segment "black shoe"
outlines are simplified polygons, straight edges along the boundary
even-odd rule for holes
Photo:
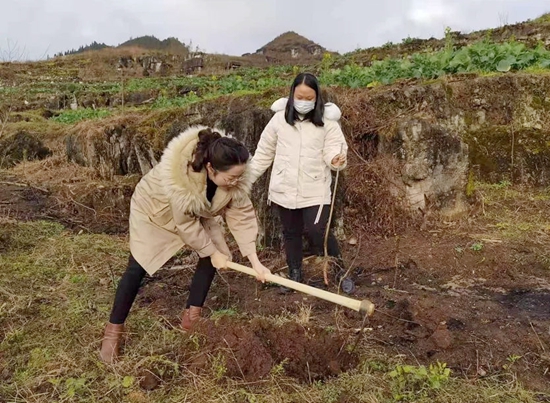
[[[289,269],[289,279],[298,282],[303,282],[302,272],[301,267],[296,267],[298,268],[293,268]]]
[[[289,267],[289,279],[298,282],[302,283],[303,281],[301,266],[301,265],[297,267]],[[294,290],[284,286],[280,286],[280,293],[283,294],[287,294],[294,291]]]

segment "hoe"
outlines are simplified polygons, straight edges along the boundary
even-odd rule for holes
[[[356,311],[366,317],[370,316],[374,313],[375,307],[371,301],[365,299],[361,301],[316,288],[288,279],[273,274],[266,275],[266,281],[278,284],[312,296],[320,298]],[[233,270],[241,272],[255,277],[256,273],[253,269],[233,262],[228,262],[227,267]]]

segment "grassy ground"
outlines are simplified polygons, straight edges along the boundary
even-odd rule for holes
[[[195,402],[381,402],[403,400],[422,402],[537,402],[535,395],[521,388],[512,372],[482,380],[465,379],[448,375],[440,368],[423,370],[418,367],[402,366],[399,357],[385,356],[366,345],[360,347],[361,363],[356,369],[324,382],[300,383],[284,374],[284,365],[276,365],[267,378],[256,383],[226,377],[224,363],[215,356],[209,356],[207,370],[196,374],[189,364],[194,356],[200,354],[202,339],[196,336],[187,336],[168,324],[166,319],[145,308],[135,309],[128,322],[132,332],[124,359],[114,366],[107,366],[98,361],[97,354],[102,327],[108,315],[116,283],[125,263],[127,251],[126,240],[122,237],[69,233],[56,223],[3,221],[0,227],[0,262],[4,275],[0,280],[0,402]],[[151,390],[151,370],[162,375],[162,383]]]

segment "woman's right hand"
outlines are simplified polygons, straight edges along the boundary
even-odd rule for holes
[[[229,257],[225,255],[218,251],[215,252],[210,256],[212,265],[217,269],[223,269],[227,268],[227,263],[229,259]]]

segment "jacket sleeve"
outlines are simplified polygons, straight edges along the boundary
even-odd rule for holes
[[[171,203],[174,220],[178,234],[184,243],[198,253],[201,258],[211,256],[217,249],[201,222],[199,217],[194,217]]]
[[[326,164],[333,170],[342,170],[347,166],[347,162],[342,166],[338,167],[332,166],[332,159],[342,151],[343,154],[347,155],[348,148],[346,140],[339,123],[337,121],[327,120],[325,123],[326,130],[324,147],[323,152],[323,157]]]
[[[248,165],[248,169],[251,181],[253,183],[269,168],[273,161],[275,156],[277,141],[276,119],[278,115],[274,115],[264,129],[262,133],[253,157]]]
[[[235,239],[239,247],[241,254],[246,257],[256,252],[256,241],[258,233],[258,226],[256,214],[252,203],[248,197],[247,200],[242,203],[236,203],[232,200],[225,210],[225,220],[227,225]]]

